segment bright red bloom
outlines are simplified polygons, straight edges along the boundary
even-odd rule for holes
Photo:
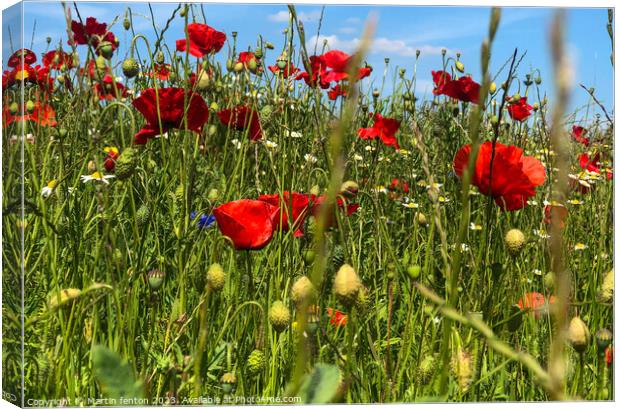
[[[335,100],[340,96],[346,97],[347,93],[346,89],[338,84],[339,85],[334,86],[328,93],[328,98],[331,100]]]
[[[25,121],[32,121],[37,123],[42,126],[49,126],[53,127],[57,125],[54,109],[50,105],[39,102],[35,102],[33,111],[29,113],[24,109],[16,114],[14,115],[10,113],[9,106],[5,104],[2,114],[3,114],[3,118],[4,126],[7,126],[14,122]],[[23,115],[20,114],[23,112]]]
[[[589,138],[583,136],[587,133],[587,129],[577,125],[573,125],[572,130],[572,137],[578,142],[584,145],[585,146],[589,146]]]
[[[448,72],[444,71],[431,71],[433,79],[435,86],[433,90],[433,95],[440,95],[444,94],[444,88],[447,83],[451,81],[451,76]]]
[[[256,65],[255,66],[254,72],[262,72],[262,67],[260,67],[259,63],[260,63],[253,52],[240,52],[238,58],[237,63],[242,63],[245,69],[248,70],[252,71],[250,68],[250,64],[253,60]]]
[[[272,66],[268,66],[268,69],[273,73],[282,75],[283,78],[287,78],[291,75],[296,75],[299,71],[299,69],[295,67],[292,63],[288,63],[290,64],[286,65],[282,68],[281,68],[277,65]]]
[[[187,30],[189,38],[189,53],[194,56],[200,58],[207,54],[216,53],[222,48],[226,40],[226,36],[224,32],[220,32],[205,24],[193,23],[188,25]],[[177,51],[185,52],[186,50],[187,42],[185,38],[176,40],[176,47]]]
[[[249,126],[249,136],[252,141],[257,141],[262,139],[262,131],[258,112],[245,106],[241,105],[231,109],[226,109],[219,112],[217,114],[223,124],[244,132]]]
[[[325,80],[327,73],[326,69],[327,67],[325,62],[322,56],[312,56],[309,58],[312,75],[308,72],[302,72],[298,74],[296,80],[303,79],[309,87],[315,88],[319,84],[321,88],[326,89],[330,87],[330,82]]]
[[[589,156],[588,153],[584,153],[579,156],[579,163],[581,168],[594,173],[600,173],[600,155],[601,154],[597,153],[592,157]]]
[[[397,178],[393,178],[389,186],[388,187],[389,190],[395,191],[400,189],[405,194],[409,193],[409,184],[405,181],[400,180]]]
[[[50,68],[58,70],[62,68],[70,69],[74,68],[74,61],[72,56],[68,53],[61,51],[57,50],[53,50],[44,54],[42,59],[44,66]]]
[[[126,87],[119,82],[115,82],[112,76],[106,75],[101,82],[95,84],[94,88],[96,95],[98,95],[100,100],[112,100],[117,99],[121,96],[123,98],[127,96],[127,91]]]
[[[332,50],[320,56],[313,56],[309,57],[312,74],[305,72],[300,73],[296,79],[304,79],[307,85],[315,88],[318,83],[324,89],[330,88],[330,82],[337,82],[343,80],[348,79],[348,73],[353,57],[339,50]],[[369,76],[372,71],[371,67],[363,67],[358,70],[357,80],[359,80]]]
[[[528,311],[529,313],[533,313],[535,318],[538,319],[541,317],[541,311],[545,308],[546,304],[545,298],[543,294],[536,292],[531,292],[525,294],[518,302],[518,307],[523,311]]]
[[[614,348],[612,345],[609,345],[605,350],[605,361],[607,365],[607,366],[611,366],[613,362]]]
[[[515,146],[507,146],[496,142],[492,173],[490,169],[491,160],[493,153],[493,142],[487,141],[481,145],[471,179],[472,185],[476,186],[482,194],[490,195],[503,210],[513,211],[523,208],[529,198],[535,195],[535,188],[543,184],[545,180],[545,169],[541,162],[532,157],[523,156],[523,150]],[[468,164],[471,147],[469,144],[462,147],[454,157],[454,168],[457,175],[461,178]]]
[[[98,55],[99,51],[97,48],[101,42],[105,41],[109,42],[115,51],[118,46],[117,39],[113,33],[107,30],[107,23],[98,23],[95,17],[87,17],[85,25],[77,21],[72,21],[71,26],[73,34],[73,41],[78,45],[85,45],[90,43],[95,49]],[[72,46],[71,39],[67,43]]]
[[[563,229],[565,225],[564,226],[564,221],[568,215],[568,210],[565,206],[559,205],[546,205],[544,209],[544,217],[543,222],[548,225],[553,224],[553,218],[555,217],[557,218],[559,227]]]
[[[114,170],[116,161],[120,154],[119,153],[118,149],[114,147],[108,147],[103,150],[107,153],[107,154],[104,160],[104,167],[106,171],[111,172]]]
[[[523,97],[517,102],[510,103],[507,107],[508,112],[511,118],[514,120],[521,122],[527,119],[531,114],[533,107],[527,103],[527,97]]]
[[[332,308],[326,308],[327,313],[330,318],[330,324],[336,327],[346,326],[348,316],[340,311]]]
[[[281,213],[281,224],[280,221],[280,214],[278,214],[276,228],[282,227],[282,231],[288,231],[292,225],[295,230],[294,236],[299,237],[303,236],[303,229],[304,222],[310,211],[311,204],[314,200],[314,195],[303,194],[301,193],[284,191],[282,197],[282,202],[279,194],[265,195],[259,196],[257,200],[263,201],[278,207]],[[289,224],[289,215],[293,222]]]
[[[7,65],[10,68],[15,68],[22,65],[22,55],[23,57],[23,65],[31,65],[35,63],[37,59],[36,55],[33,51],[24,48],[16,51],[10,56]]]
[[[280,212],[278,207],[261,200],[242,199],[221,205],[213,210],[219,228],[222,234],[230,238],[234,244],[235,248],[239,250],[257,250],[266,246],[271,240],[278,222]]]
[[[136,144],[144,144],[150,139],[171,129],[187,129],[200,133],[203,125],[207,122],[209,112],[206,103],[199,94],[179,88],[158,88],[159,97],[158,99],[155,89],[151,88],[143,91],[140,96],[133,101],[134,107],[146,118],[146,124],[134,137]],[[158,117],[158,101],[159,103],[159,112],[161,116],[161,129]],[[188,105],[185,110],[185,102]]]
[[[361,128],[358,130],[358,134],[361,139],[373,139],[380,138],[385,145],[392,146],[396,149],[399,149],[398,141],[395,135],[400,126],[400,122],[395,119],[390,118],[386,118],[376,113],[374,116],[374,125],[370,128]]]

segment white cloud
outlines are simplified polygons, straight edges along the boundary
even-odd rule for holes
[[[318,9],[307,13],[302,11],[302,12],[297,13],[297,18],[304,22],[312,22],[320,20],[321,13]],[[286,10],[282,10],[277,13],[269,15],[268,19],[273,22],[288,22],[290,13]]]
[[[389,39],[385,37],[380,37],[373,40],[368,53],[374,54],[393,55],[408,57],[414,57],[416,54],[416,50],[420,50],[422,55],[439,55],[444,47],[428,45],[427,44],[419,45],[415,45],[409,44],[402,40],[394,39]],[[322,35],[318,37],[315,35],[308,41],[308,45],[313,46],[316,42],[320,47],[326,40],[330,49],[337,49],[348,52],[352,52],[360,45],[360,38],[355,38],[348,40],[341,39],[336,35],[326,36]]]

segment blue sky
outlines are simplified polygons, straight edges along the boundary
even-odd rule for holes
[[[319,51],[323,40],[327,38],[331,48],[353,51],[359,40],[366,20],[373,13],[378,19],[373,45],[367,60],[375,69],[371,80],[365,80],[365,86],[380,85],[385,57],[391,58],[387,83],[392,81],[396,66],[406,68],[408,77],[413,71],[416,48],[421,50],[417,71],[419,97],[429,96],[432,86],[430,70],[441,68],[441,49],[446,48],[450,56],[459,51],[467,72],[472,74],[477,81],[480,77],[479,58],[480,45],[487,32],[489,8],[485,7],[350,6],[327,5],[325,9],[319,40]],[[567,45],[574,71],[575,85],[571,99],[571,109],[579,109],[589,103],[588,95],[576,85],[582,83],[597,90],[596,94],[609,111],[613,111],[613,69],[610,63],[610,41],[606,30],[607,10],[603,8],[570,8],[567,14]],[[512,54],[516,46],[520,52],[528,51],[519,68],[520,79],[533,68],[540,69],[544,89],[551,97],[553,78],[548,36],[553,10],[549,8],[513,8],[502,9],[502,19],[493,49],[492,71],[496,72]],[[286,5],[204,4],[207,23],[230,36],[231,31],[238,31],[238,47],[255,46],[258,33],[277,48],[267,56],[267,62],[275,61],[283,42],[282,30],[289,24]],[[42,2],[26,1],[24,5],[24,44],[39,54],[47,48],[46,37],[51,36],[53,46],[61,39],[66,44],[66,27],[62,7],[57,1]],[[99,3],[77,2],[82,18],[93,15],[100,21],[111,23],[117,15],[119,20],[112,30],[121,42],[120,55],[122,59],[131,39],[121,24],[127,5],[134,11],[134,30],[153,38],[152,24],[146,3],[127,3],[121,2]],[[310,48],[314,46],[322,5],[299,5],[296,10],[304,23]],[[152,3],[158,29],[162,28],[177,3]],[[3,57],[6,61],[8,50],[8,28],[12,27],[13,42],[18,42],[18,24],[8,20],[10,11],[5,11],[3,29]],[[164,38],[172,47],[176,39],[183,37],[183,20],[177,17]],[[580,119],[592,120],[592,111],[580,110]],[[503,82],[505,71],[499,77]]]

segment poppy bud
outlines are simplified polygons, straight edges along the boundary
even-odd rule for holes
[[[540,107],[538,103],[539,102],[535,102],[532,106],[533,111],[538,111],[538,110]]]
[[[306,276],[302,276],[294,283],[291,289],[291,299],[298,309],[299,308],[304,305],[310,305],[315,300],[316,296],[316,291],[312,283]]]
[[[282,301],[275,301],[272,305],[268,313],[268,317],[271,324],[276,332],[281,332],[285,330],[288,326],[290,322],[291,315],[288,309]]]
[[[412,280],[416,280],[420,276],[421,268],[419,265],[409,265],[407,268],[407,273]]]
[[[97,169],[96,163],[92,160],[90,160],[87,164],[87,166],[88,172],[92,173],[96,171]]]
[[[156,269],[154,269],[148,272],[148,283],[151,290],[156,291],[162,286],[165,277],[165,273],[163,271]]]
[[[225,394],[229,394],[233,392],[234,391],[236,387],[237,379],[234,373],[230,372],[226,372],[228,373],[224,373],[220,380],[221,384],[222,390]]]
[[[78,298],[81,294],[82,290],[75,288],[68,288],[58,291],[54,291],[48,299],[47,305],[49,309],[54,309],[67,304]]]
[[[551,290],[554,288],[555,284],[555,277],[553,272],[550,272],[546,274],[543,279],[543,285],[544,283],[546,289]]]
[[[217,102],[213,101],[210,105],[209,109],[212,111],[219,111],[219,104],[218,106]]]
[[[256,349],[250,353],[247,359],[247,367],[248,371],[251,375],[255,375],[259,373],[264,369],[265,365],[265,355],[263,351]]]
[[[266,42],[265,45],[266,48],[272,50],[274,49],[274,45],[270,42]]]
[[[68,133],[68,132],[66,128],[60,128],[58,131],[59,136],[62,138],[66,137]]]
[[[441,55],[444,56],[446,55],[447,50],[444,48],[442,48],[441,51]]]
[[[111,42],[107,41],[103,41],[97,46],[97,50],[100,55],[107,59],[109,59],[112,57],[114,50],[113,44]]]
[[[125,30],[129,30],[131,27],[131,23],[129,19],[127,18],[126,17],[123,21],[123,26]]]
[[[196,88],[201,91],[203,91],[207,89],[210,84],[210,79],[208,73],[204,70],[202,70],[198,76],[198,78],[196,82]]]
[[[207,272],[207,283],[210,288],[215,291],[219,291],[225,286],[226,275],[223,269],[220,264],[214,262],[209,268]]]
[[[414,217],[417,224],[423,227],[427,226],[428,224],[426,216],[421,212],[417,212]]]
[[[240,73],[244,68],[244,67],[243,63],[239,62],[235,64],[234,65],[233,69],[235,73]]]
[[[119,156],[116,160],[115,173],[116,177],[120,180],[125,180],[132,176],[137,166],[138,158],[137,152],[135,148],[128,147]]]
[[[345,198],[350,199],[354,198],[357,194],[359,190],[359,185],[354,181],[348,180],[350,181],[345,181],[341,186],[340,190],[340,194],[344,196]]]
[[[281,70],[285,69],[287,65],[287,61],[283,60],[278,60],[276,64],[279,69]]]
[[[588,328],[584,322],[577,316],[570,321],[568,331],[567,338],[572,347],[579,353],[583,353],[589,344],[590,340],[590,333]]]
[[[314,250],[310,249],[306,249],[305,251],[304,249],[303,256],[304,262],[309,265],[313,263],[315,259],[316,254]]]
[[[595,335],[599,352],[600,353],[604,354],[605,350],[611,343],[613,335],[611,331],[605,328],[602,328],[597,331]]]
[[[493,115],[490,119],[490,121],[492,125],[496,125],[498,123],[499,119],[497,115]]]
[[[261,47],[257,47],[254,52],[254,54],[257,59],[261,59],[263,56],[263,49]]]
[[[217,189],[213,188],[208,192],[207,199],[212,203],[217,201],[219,197],[219,192]]]
[[[465,69],[463,63],[459,61],[456,61],[455,66],[455,67],[459,72],[463,73]]]
[[[614,271],[613,269],[607,273],[604,278],[601,286],[599,289],[597,297],[600,302],[608,303],[613,302],[614,294]]]
[[[52,39],[50,36],[47,36],[46,39],[47,44],[50,44]]]
[[[236,38],[238,33],[237,31],[232,31],[231,34],[233,38]]]
[[[466,392],[469,388],[474,374],[475,365],[473,364],[473,360],[471,354],[460,347],[452,359],[452,368],[455,378],[456,376],[458,387],[462,393]]]
[[[378,98],[380,95],[380,93],[378,89],[376,88],[374,89],[372,94],[373,98]]]
[[[258,65],[256,59],[252,58],[254,59],[250,59],[250,60],[248,63],[248,68],[251,72],[255,73],[257,71]]]
[[[521,97],[520,93],[516,92],[511,98],[510,102],[515,103],[520,102],[518,101],[522,98]]]
[[[513,256],[517,256],[522,250],[526,243],[525,236],[521,230],[517,229],[510,229],[506,234],[504,240],[509,254]]]
[[[489,91],[492,95],[493,94],[496,92],[497,88],[497,86],[495,82],[491,82],[490,86],[489,87]]]
[[[148,206],[144,204],[136,211],[136,221],[139,226],[143,226],[147,224],[149,220],[150,216],[150,210]]]
[[[139,65],[136,59],[131,57],[130,57],[126,59],[125,59],[122,64],[122,70],[124,75],[128,78],[132,78],[139,74]]]
[[[384,61],[386,65],[389,64],[390,60],[390,59],[389,57],[385,57],[384,60]]]
[[[539,76],[538,75],[535,79],[535,83],[538,85],[541,85],[542,81],[541,77]]]
[[[503,90],[507,90],[508,84],[507,82],[503,82],[501,85],[501,87]]]
[[[155,58],[155,62],[158,64],[163,64],[165,61],[165,57],[162,51],[159,51],[156,56]]]
[[[14,115],[18,112],[19,108],[17,102],[13,101],[9,106],[9,112],[13,115]]]
[[[28,100],[26,103],[25,107],[27,112],[30,113],[32,113],[34,111],[35,105],[33,101],[32,100]]]
[[[188,7],[187,5],[184,5],[183,9],[182,7],[179,13],[180,17],[185,17],[187,15]]]
[[[399,70],[399,74],[400,78],[403,78],[406,72],[406,69],[402,68]]]
[[[356,299],[362,285],[359,277],[351,265],[345,264],[340,267],[340,268],[336,274],[333,284],[333,290],[336,296],[343,305],[349,307]]]
[[[418,58],[420,55],[421,51],[418,49],[416,49],[415,54],[416,54],[416,58]]]

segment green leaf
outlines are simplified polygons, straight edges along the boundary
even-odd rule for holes
[[[305,376],[299,392],[299,396],[304,404],[318,403],[323,404],[331,402],[335,396],[337,392],[341,377],[339,369],[336,366],[323,364],[317,364],[311,373]]]
[[[136,380],[129,364],[125,361],[116,353],[105,347],[99,345],[94,347],[91,354],[94,368],[94,374],[101,388],[103,397],[116,401],[118,403],[110,402],[112,405],[117,406],[121,397],[124,399],[138,399],[143,397],[142,383]]]

